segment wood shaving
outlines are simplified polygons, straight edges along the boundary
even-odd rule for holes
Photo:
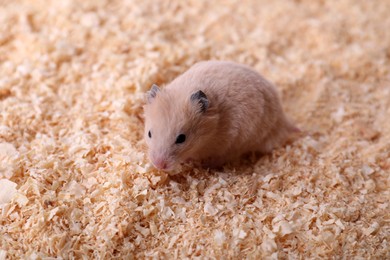
[[[390,123],[390,6],[387,1],[340,0],[320,1],[268,1],[262,0],[190,1],[84,1],[2,0],[0,7],[0,259],[141,259],[145,258],[168,259],[205,258],[228,259],[318,259],[327,258],[364,259],[389,259],[390,215]],[[303,134],[270,154],[246,159],[236,166],[227,166],[219,171],[200,169],[185,164],[173,174],[156,171],[148,161],[143,134],[143,94],[154,83],[163,86],[196,62],[205,59],[231,60],[251,66],[277,85],[287,115],[302,129]]]
[[[9,203],[17,192],[16,188],[17,184],[7,179],[0,179],[0,206],[2,206],[5,204]]]

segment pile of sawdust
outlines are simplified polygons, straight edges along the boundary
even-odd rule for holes
[[[67,258],[159,257],[174,258],[204,256],[222,258],[262,257],[281,258],[358,257],[389,258],[390,92],[390,2],[377,0],[291,1],[280,0],[272,1],[245,0],[237,1],[28,1],[2,0],[0,4],[0,258],[41,258],[52,256]],[[143,132],[143,92],[154,83],[164,85],[197,61],[205,59],[231,60],[252,66],[277,85],[287,113],[307,135],[269,155],[245,162],[236,169],[227,167],[221,172],[184,168],[175,177],[156,171],[146,159]]]

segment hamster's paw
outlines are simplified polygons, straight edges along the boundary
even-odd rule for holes
[[[201,165],[203,168],[218,169],[222,169],[224,164],[227,162],[222,158],[219,158],[212,157],[202,160]]]

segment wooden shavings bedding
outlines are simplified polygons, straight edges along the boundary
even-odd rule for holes
[[[187,257],[238,258],[389,258],[390,216],[390,125],[388,121],[390,110],[390,3],[381,0],[299,1],[153,1],[4,1],[0,2],[0,259],[61,257],[66,258],[183,258]],[[211,171],[185,166],[175,175],[155,171],[145,156],[142,113],[143,93],[154,83],[163,85],[196,62],[205,59],[232,60],[250,65],[278,85],[287,114],[308,134],[266,156],[245,161],[235,168],[227,167],[222,171]]]

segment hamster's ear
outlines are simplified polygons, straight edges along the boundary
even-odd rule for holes
[[[200,108],[200,110],[203,114],[207,110],[209,105],[209,101],[205,93],[200,90],[191,95],[190,99],[191,101],[196,103]]]
[[[155,84],[153,84],[151,88],[146,94],[147,102],[150,103],[151,103],[154,98],[155,98],[157,94],[160,90],[160,88]]]

